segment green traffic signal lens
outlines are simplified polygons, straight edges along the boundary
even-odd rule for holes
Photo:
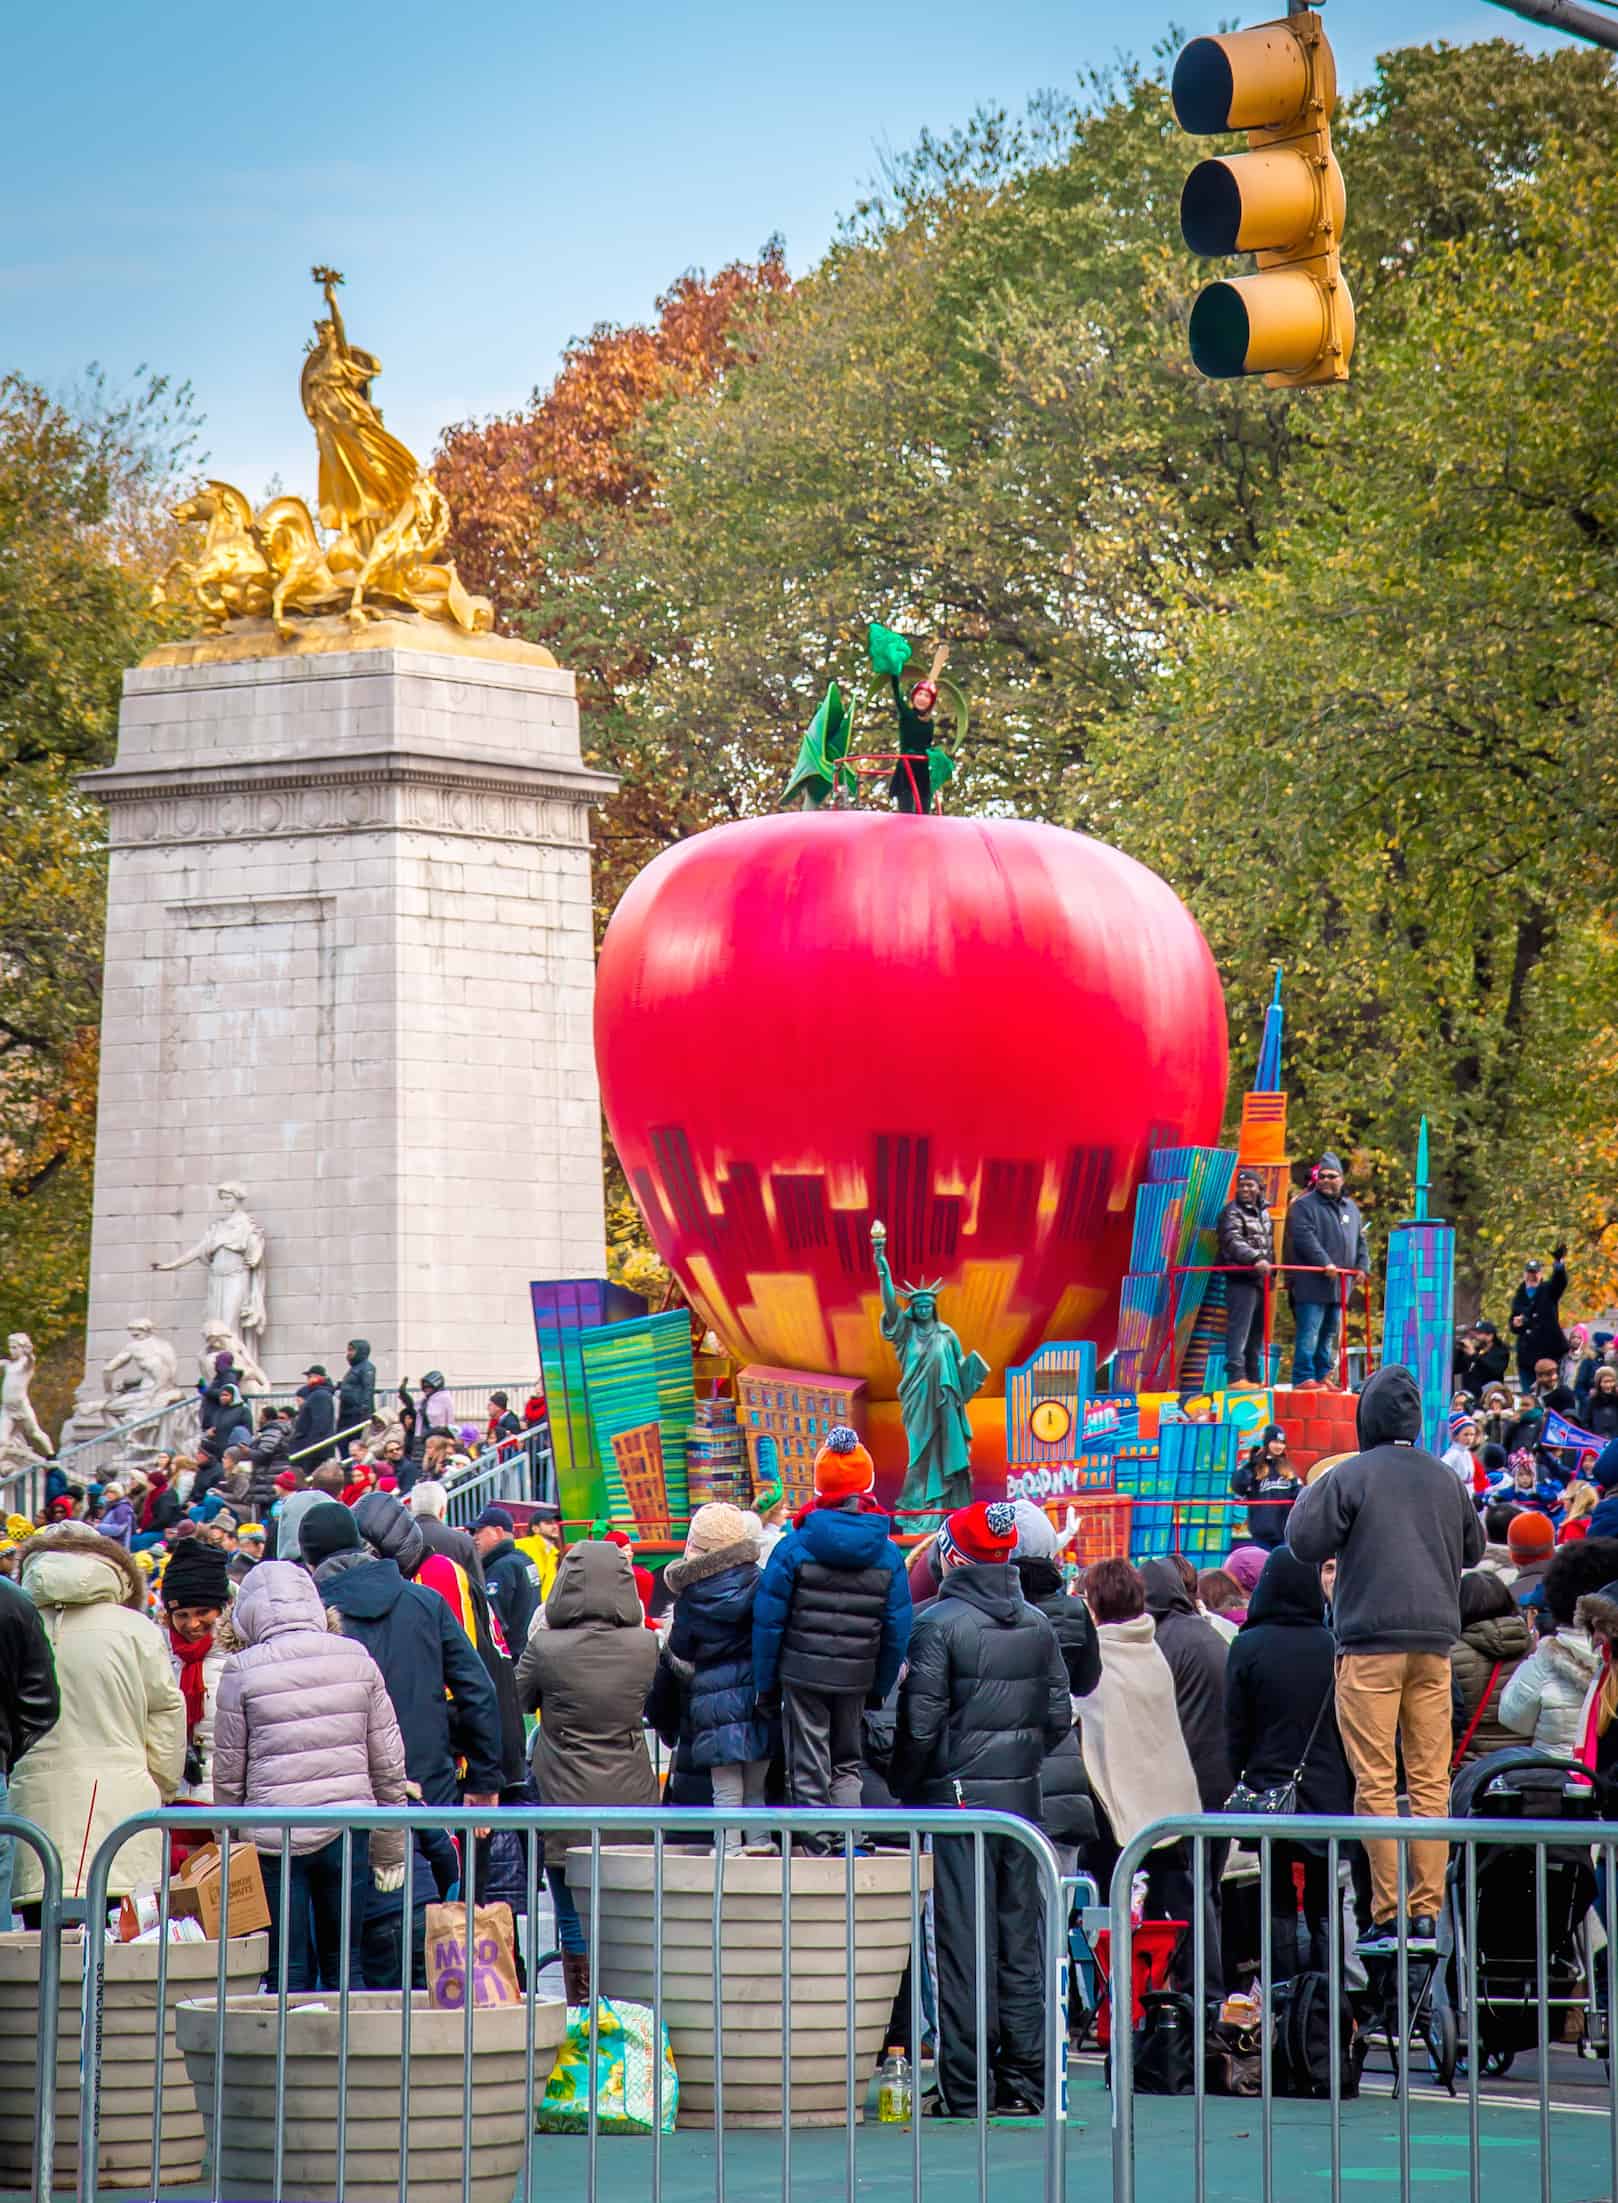
[[[1228,130],[1234,83],[1230,58],[1221,41],[1208,36],[1192,40],[1178,55],[1173,74],[1171,90],[1172,105],[1180,127],[1193,134],[1210,135]]]
[[[1180,209],[1181,228],[1186,245],[1197,254],[1212,257],[1236,253],[1242,217],[1242,193],[1236,173],[1227,161],[1215,159],[1201,162],[1190,173],[1183,188]]]
[[[1203,288],[1193,305],[1189,325],[1189,341],[1194,364],[1203,375],[1213,379],[1238,378],[1244,373],[1251,333],[1248,312],[1240,292],[1230,283],[1217,283]]]

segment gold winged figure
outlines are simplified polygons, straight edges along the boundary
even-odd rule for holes
[[[292,641],[301,630],[294,616],[343,612],[354,627],[404,611],[480,634],[493,627],[489,600],[468,594],[451,561],[438,559],[449,532],[450,514],[444,495],[408,449],[385,428],[370,386],[382,369],[376,357],[349,341],[335,293],[344,278],[330,267],[311,270],[327,302],[300,372],[300,396],[317,441],[319,528],[302,497],[280,495],[254,512],[247,498],[231,484],[210,479],[173,510],[176,520],[204,528],[201,549],[175,559],[153,590],[153,604],[193,602],[200,608],[204,632],[219,633],[233,620],[270,618],[280,639]]]

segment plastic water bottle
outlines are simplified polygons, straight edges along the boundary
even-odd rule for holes
[[[1136,1873],[1132,1879],[1131,1892],[1131,1916],[1133,1925],[1138,1928],[1143,1922],[1148,1889],[1148,1878],[1144,1871]]]
[[[878,2078],[877,2101],[878,2122],[886,2124],[905,2124],[911,2119],[913,2106],[913,2089],[910,2063],[902,2053],[890,2052],[883,2062]]]

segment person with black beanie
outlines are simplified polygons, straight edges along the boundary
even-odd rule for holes
[[[1260,1439],[1230,1479],[1231,1495],[1249,1502],[1248,1535],[1250,1542],[1269,1552],[1285,1542],[1287,1519],[1300,1488],[1298,1476],[1288,1457],[1286,1429],[1272,1422],[1263,1429]]]
[[[217,1641],[217,1628],[232,1599],[227,1555],[222,1548],[197,1536],[175,1545],[158,1584],[169,1654],[186,1711],[186,1756],[183,1782],[176,1803],[210,1802],[212,1798],[212,1758],[217,1690],[228,1653]]]

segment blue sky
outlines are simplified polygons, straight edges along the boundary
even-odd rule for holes
[[[143,362],[193,381],[213,468],[256,495],[275,474],[287,489],[312,489],[313,455],[297,400],[297,364],[317,300],[306,271],[317,260],[344,268],[350,332],[384,361],[379,393],[390,425],[425,457],[445,422],[511,407],[553,373],[562,345],[600,320],[638,319],[675,274],[750,254],[779,230],[795,270],[812,262],[886,150],[963,121],[978,104],[1023,102],[1127,51],[1145,57],[1170,28],[1216,28],[1230,3],[1206,16],[1037,0],[891,0],[880,10],[833,0],[791,10],[600,0],[593,7],[403,0],[372,8],[290,1],[257,10],[198,0],[59,0],[57,7],[13,11],[8,26],[8,187],[0,214],[0,363],[65,392],[92,359],[121,380]],[[1364,80],[1377,51],[1399,42],[1512,36],[1536,47],[1560,42],[1476,0],[1333,0],[1325,13],[1345,85]]]

